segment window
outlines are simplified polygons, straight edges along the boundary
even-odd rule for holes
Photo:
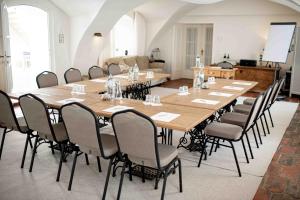
[[[128,51],[128,55],[134,55],[135,48],[134,31],[134,22],[133,18],[127,15],[124,15],[117,23],[114,27],[111,34],[112,38],[112,52],[113,56],[124,56],[126,50]]]

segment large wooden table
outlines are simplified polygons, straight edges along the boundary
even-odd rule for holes
[[[66,85],[40,89],[29,92],[35,95],[42,99],[49,107],[59,109],[63,105],[60,101],[71,98],[83,99],[82,104],[92,109],[97,115],[102,116],[109,117],[114,113],[109,113],[103,110],[117,105],[121,105],[130,107],[150,117],[161,112],[167,112],[181,115],[170,122],[154,121],[158,127],[166,128],[174,130],[185,131],[189,131],[215,113],[219,109],[226,105],[256,85],[256,82],[251,82],[251,86],[238,86],[245,88],[241,91],[230,91],[233,95],[229,97],[210,96],[209,92],[223,92],[230,93],[222,88],[223,86],[232,85],[233,81],[231,80],[217,80],[216,84],[211,85],[212,89],[202,90],[190,89],[190,95],[186,96],[179,96],[176,94],[171,95],[162,99],[162,106],[155,106],[145,105],[142,101],[126,99],[109,101],[103,101],[98,92],[101,92],[102,87],[104,91],[104,83],[99,83],[92,81],[83,81],[76,83],[79,84],[87,85],[86,92],[85,94],[73,94],[71,91],[71,87],[67,87]],[[216,100],[220,101],[220,104],[216,105],[195,104],[190,101],[195,98],[199,98]],[[21,93],[14,94],[10,94],[10,97],[16,99],[23,94]],[[155,75],[158,78],[167,78],[169,75],[160,74],[159,76]],[[129,81],[124,78],[123,82],[130,85]],[[143,81],[142,77],[140,80]]]

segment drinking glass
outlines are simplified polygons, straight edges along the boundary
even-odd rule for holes
[[[145,99],[146,104],[151,104],[152,102],[152,96],[150,95],[146,95],[146,101]]]
[[[188,86],[183,86],[183,91],[184,93],[188,93]]]
[[[160,104],[160,96],[156,95],[153,97],[153,103],[156,104]]]

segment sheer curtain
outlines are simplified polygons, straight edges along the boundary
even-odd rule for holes
[[[138,12],[134,12],[134,30],[135,46],[134,51],[135,55],[143,56],[145,55],[146,41],[146,22],[143,16]]]

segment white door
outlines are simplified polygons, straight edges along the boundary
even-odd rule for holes
[[[18,6],[3,7],[7,13],[3,20],[3,24],[7,24],[3,28],[6,34],[4,47],[7,56],[8,55],[12,57],[7,57],[10,61],[6,68],[7,68],[6,74],[8,78],[7,84],[8,82],[7,90],[10,92],[26,92],[37,88],[36,81],[36,76],[43,71],[47,71],[50,70],[49,31],[48,16],[47,12],[33,6],[21,5],[16,5]]]
[[[1,35],[0,56],[0,70],[1,74],[0,81],[0,88],[6,92],[10,92],[12,87],[12,78],[10,60],[11,59],[10,52],[10,43],[8,19],[7,7],[4,1],[1,4]]]

